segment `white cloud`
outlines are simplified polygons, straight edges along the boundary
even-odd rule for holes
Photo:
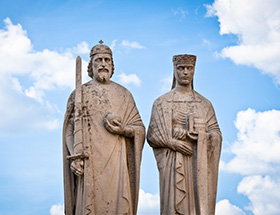
[[[152,195],[154,194],[146,193],[140,189],[139,192],[139,196],[138,211],[137,215],[154,215],[159,214],[160,208],[160,198],[158,194]]]
[[[220,169],[224,171],[232,172],[247,176],[242,179],[238,186],[237,193],[247,196],[250,201],[249,205],[247,209],[252,211],[256,215],[261,215],[266,214],[273,215],[280,214],[280,189],[279,191],[280,183],[279,173],[280,169],[280,124],[278,123],[280,120],[280,111],[274,110],[259,112],[249,108],[248,110],[238,112],[235,125],[238,130],[237,139],[228,150],[230,152],[234,155],[233,159],[228,162],[221,161],[220,165]]]
[[[84,40],[83,42],[82,42],[75,47],[73,49],[73,53],[78,54],[88,54],[88,56],[90,51],[88,45]]]
[[[51,206],[50,213],[50,215],[64,215],[64,205],[60,204],[56,204],[56,205]]]
[[[122,72],[121,74],[117,75],[118,82],[120,82],[122,84],[133,84],[137,86],[140,86],[141,85],[141,81],[139,77],[135,74],[130,74],[126,75],[126,74]]]
[[[43,90],[41,89],[35,89],[35,87],[33,86],[31,86],[27,89],[25,89],[25,95],[38,101],[41,103],[43,103],[43,101],[42,97],[45,95]]]
[[[0,119],[0,135],[6,135],[19,133],[28,131],[33,133],[36,129],[45,130],[53,130],[59,127],[58,119],[57,118],[62,116],[60,112],[55,105],[52,105],[48,102],[42,104],[28,97],[22,92],[21,87],[17,79],[12,77],[8,74],[0,75]]]
[[[113,40],[110,46],[110,47],[113,52],[116,45],[117,40]]]
[[[11,88],[16,91],[21,93],[22,91],[22,87],[18,79],[18,78],[13,77],[9,78],[11,79]]]
[[[262,112],[257,112],[254,110],[249,108],[248,110],[244,111],[240,111],[237,115],[235,125],[238,130],[238,137],[237,141],[232,144],[230,150],[235,156],[231,161],[220,166],[221,169],[226,171],[233,172],[245,175],[258,174],[274,174],[280,170],[280,123],[275,123],[280,121],[280,111],[274,110]]]
[[[75,65],[75,61],[73,53],[80,53],[84,54],[89,52],[88,46],[86,42],[82,42],[72,49],[69,49],[63,53],[59,53],[55,51],[51,51],[46,49],[42,51],[37,51],[33,49],[33,46],[25,31],[20,24],[14,25],[9,18],[4,19],[5,29],[0,29],[0,75],[9,74],[13,76],[18,75],[26,75],[32,81],[32,85],[28,86],[24,89],[24,93],[29,97],[42,102],[45,94],[44,91],[52,90],[58,87],[74,87]],[[84,78],[86,75],[86,68],[84,60],[83,62],[83,70]],[[18,82],[17,86],[20,86],[20,78],[16,81]]]
[[[187,17],[185,16],[189,14],[187,10],[183,10],[182,8],[178,8],[179,9],[175,10],[172,9],[173,16],[174,15],[180,18],[178,19],[181,21],[182,21]]]
[[[280,179],[275,179],[269,176],[265,176],[265,177],[256,175],[258,176],[250,176],[243,178],[243,179],[238,186],[238,192],[247,196],[251,202],[247,209],[251,210],[255,215],[280,215],[280,188],[279,190],[280,184]]]
[[[207,11],[206,16],[217,16],[220,23],[220,34],[235,34],[239,37],[238,45],[226,47],[221,51],[221,56],[229,58],[236,64],[249,65],[253,66],[274,77],[280,85],[280,60],[279,62],[280,54],[280,4],[279,0],[268,0],[264,2],[263,0],[255,0],[253,4],[250,0],[215,0],[212,5],[206,5]]]
[[[229,201],[230,200],[225,199],[220,201],[216,204],[216,208],[215,215],[245,215],[245,214],[240,208],[236,206],[231,204]]]
[[[139,42],[133,41],[131,42],[127,40],[122,40],[121,45],[126,48],[139,49],[143,49],[147,48],[143,46],[138,43]]]
[[[84,53],[89,51],[87,44],[83,42],[71,49],[67,49],[62,53],[45,49],[41,51],[35,51],[27,33],[20,24],[13,24],[9,17],[4,20],[5,27],[0,30],[0,119],[0,134],[3,135],[16,132],[24,132],[28,130],[37,129],[52,130],[59,127],[58,118],[62,116],[59,109],[47,99],[47,94],[52,91],[65,87],[74,88],[75,66],[74,52],[79,53]],[[82,61],[83,69],[83,80],[87,75],[86,70],[87,66],[85,61]]]

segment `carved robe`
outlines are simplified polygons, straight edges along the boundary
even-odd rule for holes
[[[147,138],[149,143],[153,148],[160,176],[160,199],[161,214],[168,215],[174,214],[195,215],[214,215],[216,198],[218,171],[218,166],[220,154],[222,137],[215,115],[212,105],[208,100],[193,90],[193,96],[184,98],[178,94],[175,89],[158,98],[154,103]],[[192,155],[185,155],[172,149],[171,140],[173,137],[173,128],[177,127],[186,128],[187,118],[191,114],[205,120],[207,127],[206,132],[199,132],[197,144],[186,140],[185,144],[189,145],[192,151]],[[207,133],[211,136],[207,138]]]
[[[67,160],[65,156],[73,154],[74,127],[73,129],[74,97],[75,93],[72,93],[68,101],[63,130],[63,146],[65,205],[65,211],[66,215],[71,215],[114,214],[136,214],[137,209],[141,155],[145,136],[145,129],[132,96],[128,90],[112,81],[108,84],[102,84],[98,82],[91,81],[82,86],[84,111],[85,115],[83,119],[83,136],[84,142],[83,148],[84,152],[90,156],[84,160],[84,172],[83,176],[78,177],[71,171],[70,167],[71,161]],[[130,138],[110,133],[104,128],[103,119],[110,112],[116,113],[122,117],[122,125],[132,127],[135,132],[135,136]]]

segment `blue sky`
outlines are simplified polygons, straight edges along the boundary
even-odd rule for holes
[[[1,165],[0,178],[0,215],[61,215],[63,206],[62,149],[61,143],[62,123],[67,99],[74,86],[75,59],[78,54],[82,57],[84,81],[90,80],[86,77],[86,70],[90,48],[98,43],[101,38],[113,51],[115,70],[113,80],[123,85],[132,92],[146,128],[148,127],[153,101],[161,95],[170,90],[173,70],[172,56],[176,54],[197,54],[194,88],[211,101],[214,107],[223,136],[223,144],[219,177],[216,215],[265,215],[280,214],[280,174],[280,88],[280,2],[276,0],[255,0],[253,4],[248,0],[218,0],[128,1],[83,1],[79,0],[65,1],[0,1],[0,161]],[[159,189],[158,172],[152,150],[147,143],[144,148],[141,168],[139,214],[159,214]]]

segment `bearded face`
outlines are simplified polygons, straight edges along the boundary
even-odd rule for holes
[[[105,83],[109,81],[112,75],[112,58],[110,54],[96,54],[93,59],[92,66],[93,74],[96,80],[100,82]]]

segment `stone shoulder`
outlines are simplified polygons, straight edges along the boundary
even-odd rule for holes
[[[200,99],[202,102],[209,106],[212,106],[212,103],[206,98],[200,94],[198,92],[194,91],[196,98]]]
[[[156,105],[160,104],[164,101],[171,101],[172,99],[173,94],[173,90],[172,90],[168,92],[159,97],[154,101],[154,105]],[[194,92],[196,99],[202,102],[207,106],[212,106],[212,103],[206,98],[194,90]]]
[[[173,92],[171,91],[168,92],[162,95],[155,100],[153,106],[154,104],[154,106],[163,102],[164,101],[173,99],[172,98]]]
[[[132,96],[131,92],[123,86],[115,82],[111,81],[111,84],[120,91],[121,91],[126,94]]]

